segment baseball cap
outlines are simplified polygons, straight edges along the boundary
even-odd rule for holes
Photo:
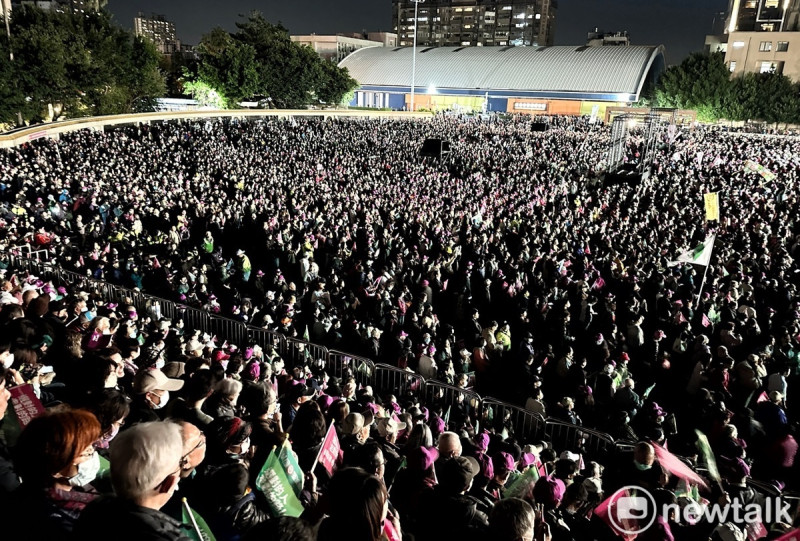
[[[137,373],[134,379],[133,388],[137,394],[141,394],[157,390],[174,391],[180,390],[184,385],[184,381],[177,379],[168,378],[160,369],[154,369],[143,370]]]
[[[377,424],[377,429],[380,436],[385,437],[395,434],[399,431],[406,428],[406,423],[400,422],[396,420],[391,417],[386,417],[379,420]]]
[[[476,446],[482,451],[486,451],[488,448],[490,439],[488,434],[483,433],[476,436],[475,441]]]
[[[512,471],[514,470],[515,462],[513,458],[509,453],[505,452],[501,452],[496,454],[492,457],[492,462],[494,471],[501,474],[505,472]]]
[[[295,400],[302,397],[313,396],[316,391],[313,388],[301,383],[293,385],[286,391],[290,399]]]
[[[472,457],[462,456],[449,458],[437,466],[437,478],[441,486],[446,490],[457,492],[464,490],[469,486],[469,482],[480,472],[480,467],[476,459]]]
[[[223,350],[217,350],[214,355],[214,361],[218,362],[224,360],[228,360],[230,359],[230,355],[226,354]]]
[[[343,435],[354,435],[360,432],[365,427],[365,420],[362,414],[355,412],[347,415],[342,422],[342,431]]]
[[[430,469],[438,458],[439,456],[437,449],[433,448],[419,447],[410,451],[407,456],[407,467],[412,470],[421,471],[426,471]]]

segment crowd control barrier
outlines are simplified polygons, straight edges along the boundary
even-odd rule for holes
[[[218,345],[226,341],[241,348],[256,343],[264,349],[271,347],[281,354],[288,368],[298,364],[323,364],[330,376],[341,378],[353,377],[360,386],[371,385],[376,396],[392,394],[399,400],[408,397],[414,397],[430,405],[441,405],[443,415],[455,421],[454,416],[468,416],[470,421],[479,421],[481,427],[505,428],[512,432],[518,441],[529,442],[547,438],[556,449],[585,449],[589,457],[603,457],[615,450],[627,450],[630,444],[626,442],[615,443],[613,438],[608,434],[555,420],[548,420],[519,406],[500,401],[490,397],[483,398],[473,390],[456,387],[434,380],[426,380],[419,374],[384,364],[376,364],[370,359],[341,351],[330,351],[322,346],[257,327],[250,327],[239,321],[103,281],[75,272],[62,269],[47,261],[50,252],[18,249],[6,254],[9,268],[27,272],[43,280],[52,280],[55,286],[67,285],[95,292],[107,302],[128,303],[135,306],[140,315],[183,321],[188,333],[195,330],[217,337]]]

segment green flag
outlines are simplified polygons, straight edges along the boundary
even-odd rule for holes
[[[308,325],[306,325],[305,328],[304,335],[303,333],[303,338],[306,342],[310,342],[310,335]]]
[[[278,453],[278,458],[283,468],[287,478],[292,486],[295,495],[299,496],[303,489],[304,480],[303,479],[303,473],[292,450],[291,444],[286,438]]]
[[[102,478],[108,476],[110,472],[110,464],[108,460],[100,454],[99,459],[100,466],[97,475],[98,478]]]
[[[540,477],[537,469],[535,466],[529,468],[515,479],[506,489],[503,494],[502,498],[523,498],[526,494],[533,486]]]
[[[303,511],[303,506],[296,496],[293,488],[276,453],[274,447],[256,480],[256,488],[262,492],[266,498],[274,515],[281,516],[299,517]]]
[[[186,499],[187,498],[183,498],[182,513],[182,523],[188,531],[186,535],[195,541],[216,541],[215,537],[205,521],[197,512],[191,509]]]
[[[714,481],[719,482],[721,478],[714,455],[707,437],[704,433],[699,430],[695,430],[698,440],[697,444],[701,453],[702,457],[710,476]]]

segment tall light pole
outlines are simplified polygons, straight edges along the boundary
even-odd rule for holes
[[[8,41],[10,62],[14,60],[13,52],[11,42],[11,38],[9,18],[9,9],[6,4],[8,2],[10,6],[10,0],[0,0],[0,5],[2,5],[3,16],[5,23]]]
[[[410,108],[412,112],[414,111],[415,91],[416,54],[417,38],[418,8],[419,3],[424,2],[423,0],[411,0],[415,3],[414,20],[414,31],[412,51],[412,70],[411,85]]]

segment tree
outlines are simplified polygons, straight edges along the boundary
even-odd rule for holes
[[[6,55],[0,62],[0,71],[3,81],[0,85],[0,121],[13,122],[16,111],[20,111],[25,121],[36,122],[47,118],[49,106],[53,107],[57,116],[64,115],[69,117],[102,114],[127,113],[144,106],[164,93],[164,79],[158,68],[159,54],[151,43],[135,37],[112,22],[107,12],[92,12],[79,15],[46,11],[26,5],[14,9],[10,22],[15,62],[7,62],[7,42],[3,44],[3,51]]]
[[[660,107],[697,110],[699,119],[705,121],[715,120],[723,116],[724,104],[730,88],[730,73],[725,65],[723,53],[694,53],[684,60],[680,65],[671,67],[661,76],[655,92],[655,102]]]
[[[285,27],[268,22],[260,13],[252,12],[245,21],[237,23],[237,31],[231,35],[219,28],[204,36],[199,47],[200,61],[185,79],[194,93],[199,92],[206,97],[213,96],[209,91],[221,97],[226,107],[235,107],[244,99],[256,97],[261,98],[270,98],[275,106],[283,108],[299,108],[311,103],[337,104],[358,85],[344,69],[321,59],[312,49],[292,42]]]

